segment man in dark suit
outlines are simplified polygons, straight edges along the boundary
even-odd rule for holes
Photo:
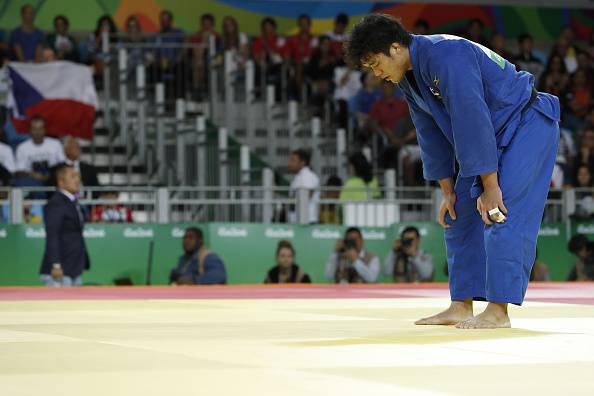
[[[58,189],[48,201],[44,208],[44,214],[46,237],[46,247],[40,271],[42,281],[47,286],[57,287],[68,286],[78,286],[82,285],[81,275],[84,270],[89,269],[90,264],[83,235],[84,218],[76,197],[80,190],[80,175],[73,167],[64,164],[57,167],[56,174]]]

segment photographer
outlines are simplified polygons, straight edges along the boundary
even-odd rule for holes
[[[590,281],[594,280],[594,247],[593,243],[589,241],[585,235],[581,234],[577,234],[572,237],[568,243],[568,250],[577,257],[575,266],[571,270],[568,276],[568,281]]]
[[[378,257],[371,252],[367,251],[363,248],[364,243],[361,230],[355,227],[350,227],[345,233],[344,239],[338,240],[336,244],[335,250],[330,256],[326,264],[326,278],[342,284],[349,283],[371,283],[376,282],[380,271],[380,261]]]
[[[433,280],[434,270],[433,259],[431,255],[419,249],[420,243],[420,235],[419,230],[415,227],[411,226],[404,229],[401,234],[401,238],[394,241],[392,249],[386,258],[384,264],[384,274],[393,276],[394,282],[429,282]]]

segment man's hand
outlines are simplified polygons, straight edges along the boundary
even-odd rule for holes
[[[335,252],[338,253],[344,250],[344,244],[343,239],[338,239],[335,246]]]
[[[442,201],[440,207],[437,222],[444,228],[450,228],[450,225],[446,224],[445,219],[446,214],[449,213],[452,219],[456,221],[456,215],[454,207],[456,200],[456,196],[454,192],[444,193]]]
[[[395,239],[392,246],[392,250],[395,252],[399,251],[402,247],[402,241],[399,239]]]
[[[345,253],[345,255],[349,261],[354,262],[358,259],[359,254],[357,250],[354,248],[349,248]]]
[[[57,281],[61,281],[62,280],[64,275],[62,267],[58,264],[54,264],[52,269],[51,271],[51,275],[53,279]]]
[[[489,225],[492,225],[492,222],[489,217],[488,212],[493,209],[498,208],[504,215],[507,214],[507,209],[504,207],[501,189],[497,186],[495,186],[485,190],[477,200],[477,209],[481,216],[484,222]],[[499,219],[497,214],[492,216],[494,221],[498,221]]]

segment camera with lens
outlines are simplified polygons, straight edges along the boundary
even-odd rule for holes
[[[402,245],[402,247],[407,248],[413,245],[414,239],[412,238],[403,238],[401,239]]]
[[[344,251],[346,251],[350,249],[357,249],[357,241],[354,239],[349,238],[345,238],[343,241],[343,247]]]

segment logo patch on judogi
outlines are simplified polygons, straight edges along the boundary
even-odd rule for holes
[[[442,98],[440,92],[435,88],[431,86],[429,86],[429,89],[431,92],[437,99],[442,100]]]

